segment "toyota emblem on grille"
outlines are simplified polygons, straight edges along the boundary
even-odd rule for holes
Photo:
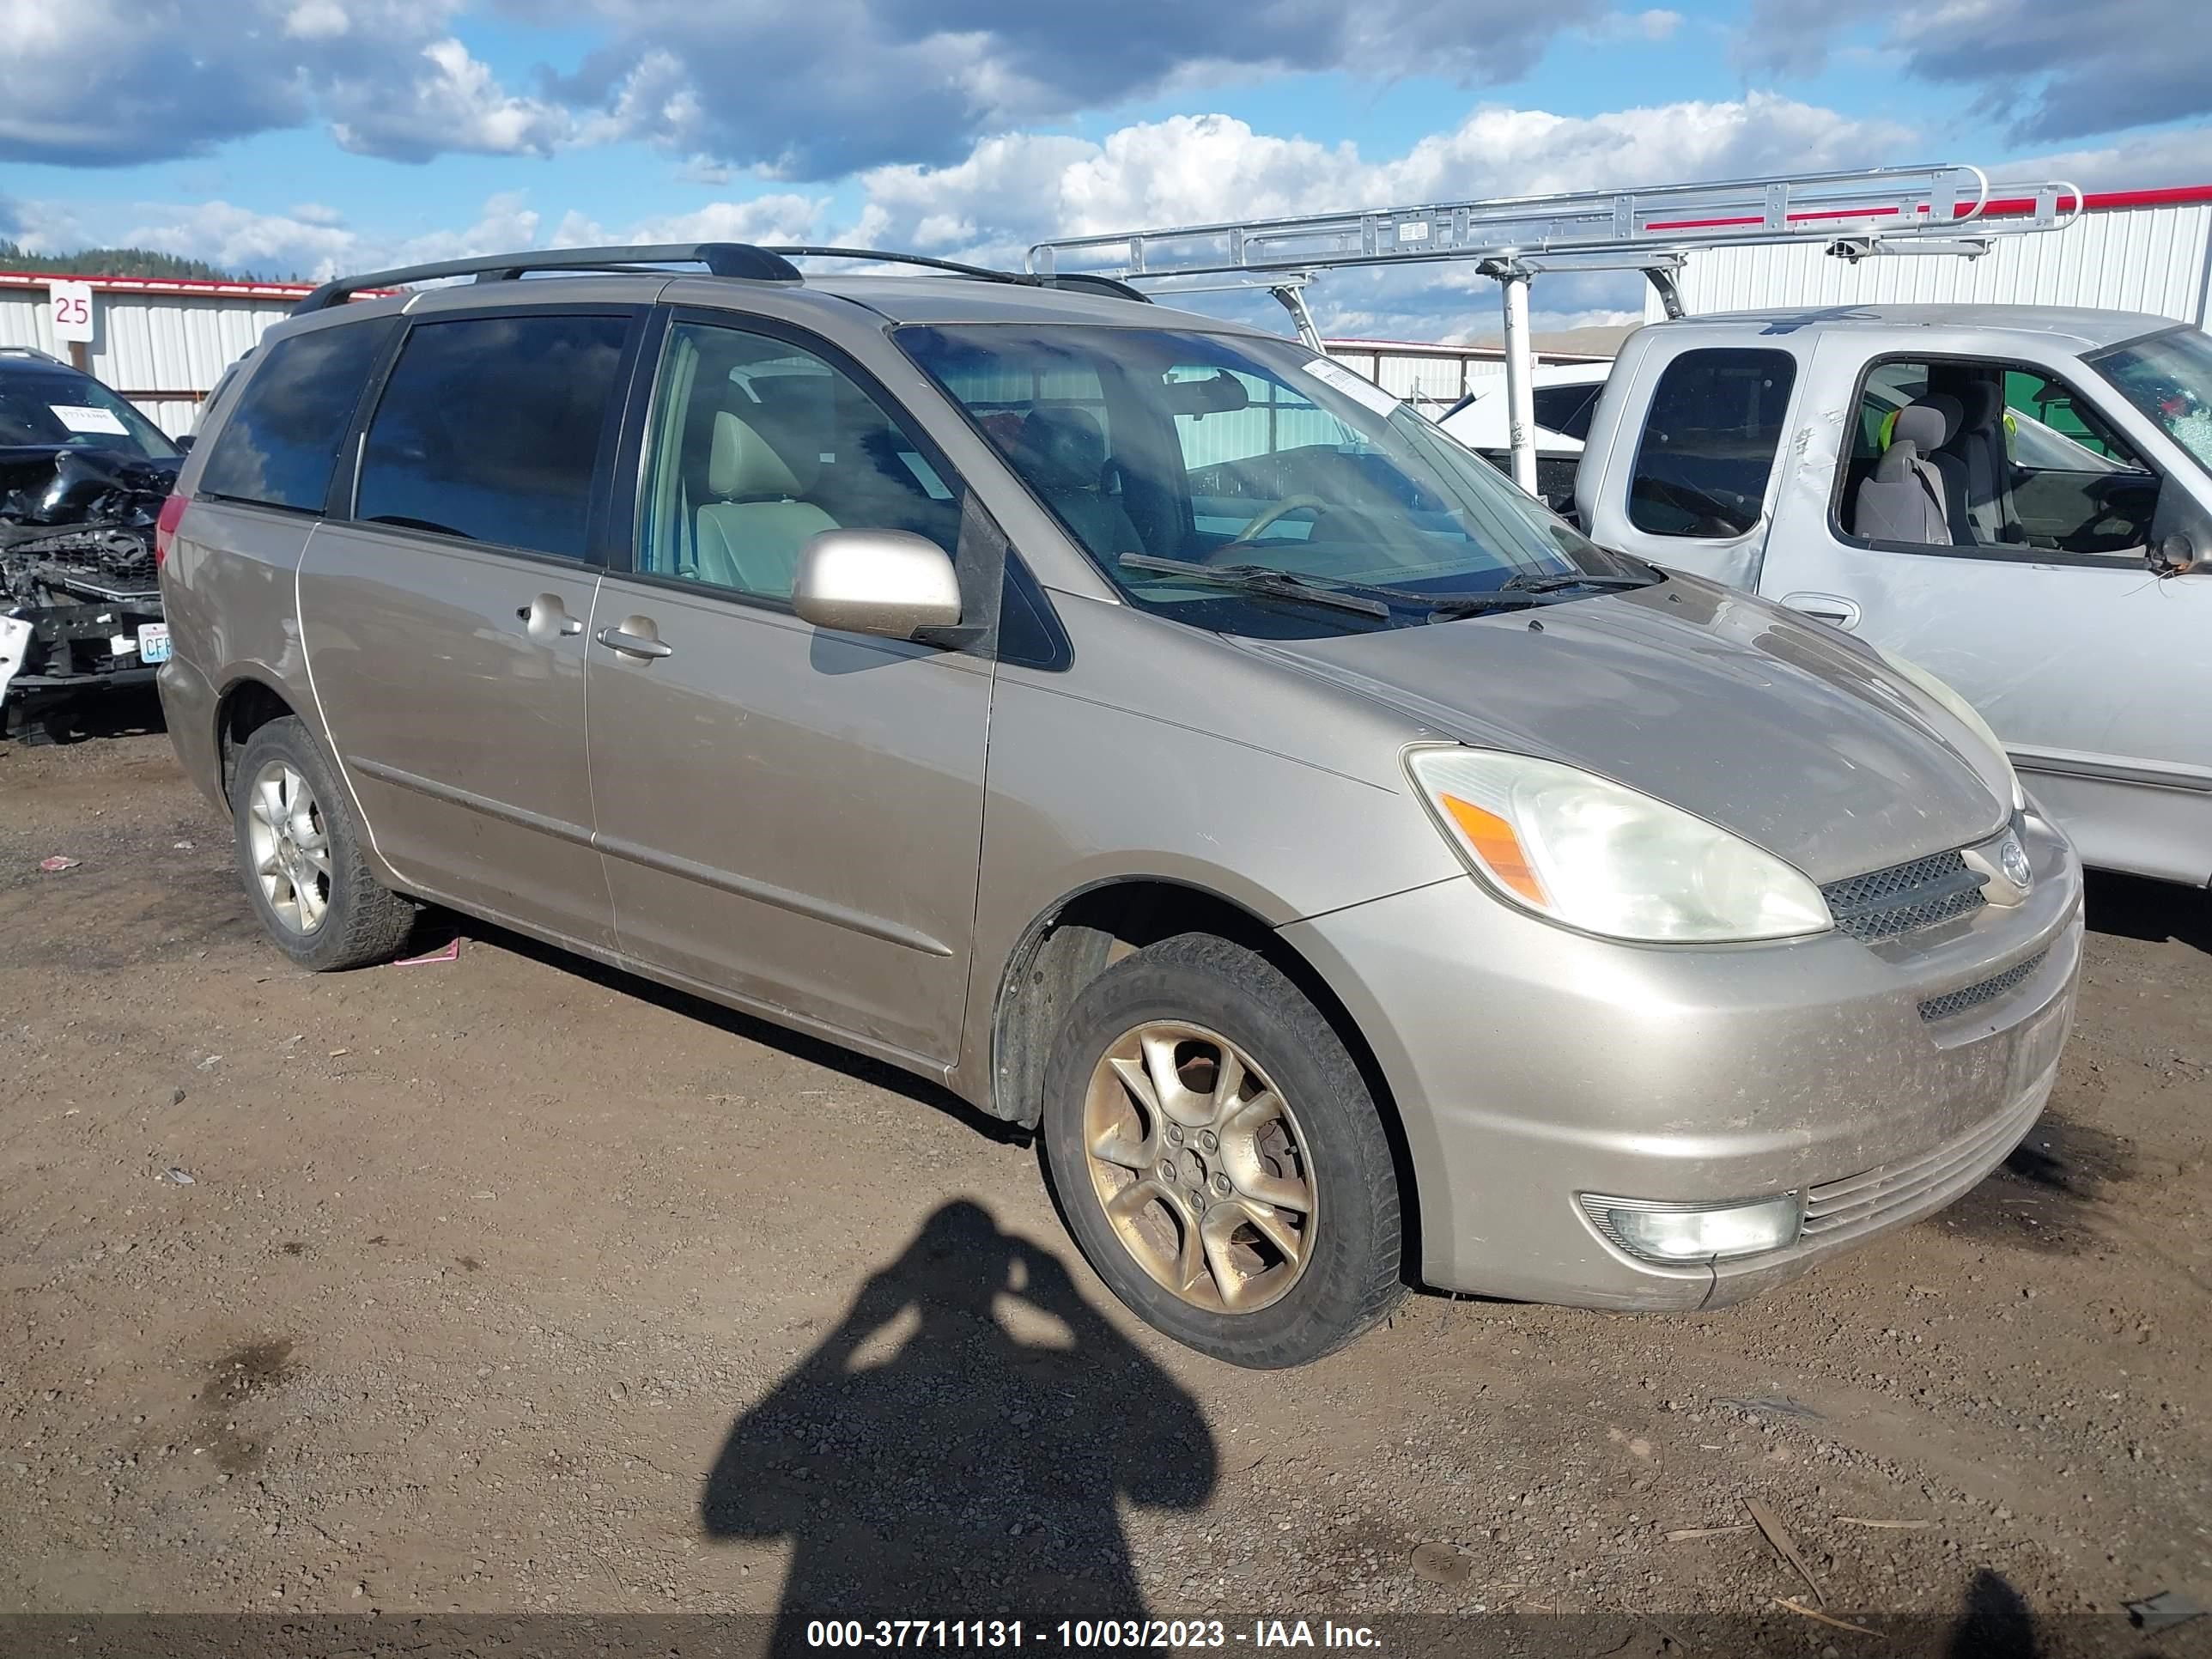
[[[2033,872],[2026,851],[2016,831],[2008,831],[2000,844],[1998,860],[2001,873],[2024,896],[2033,884]]]

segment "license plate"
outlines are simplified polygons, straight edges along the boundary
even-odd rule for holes
[[[149,665],[163,663],[170,659],[171,647],[169,631],[166,623],[140,624],[137,630],[137,647],[142,662]]]
[[[2068,1031],[2069,1006],[2062,1000],[2026,1022],[2015,1036],[2009,1081],[2011,1091],[2016,1094],[2027,1089],[2043,1075],[2057,1057]]]

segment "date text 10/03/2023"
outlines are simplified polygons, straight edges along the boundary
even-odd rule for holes
[[[1041,1625],[1017,1620],[809,1620],[805,1635],[808,1647],[821,1649],[937,1649],[1188,1650],[1241,1646],[1261,1649],[1324,1648],[1375,1651],[1382,1646],[1378,1635],[1368,1626],[1302,1620],[1253,1620],[1248,1630],[1219,1620],[1066,1620]]]

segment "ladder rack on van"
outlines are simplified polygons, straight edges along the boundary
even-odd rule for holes
[[[2063,228],[2082,211],[2080,189],[2057,181],[2009,188],[1996,199],[1986,173],[1972,165],[1942,164],[1601,191],[1466,201],[1052,239],[1029,250],[1029,270],[1042,276],[1085,272],[1129,282],[1217,276],[1297,277],[1273,289],[1309,347],[1320,349],[1299,290],[1315,272],[1339,269],[1468,260],[1502,284],[1514,476],[1525,489],[1534,488],[1527,283],[1541,270],[1641,270],[1671,317],[1683,314],[1675,278],[1688,252],[1722,246],[1826,240],[1830,252],[1851,260],[1878,253],[1952,253],[1977,258],[1996,236]]]

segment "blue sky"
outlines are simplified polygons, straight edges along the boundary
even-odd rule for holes
[[[1826,0],[1680,0],[1665,9],[1590,0],[1116,0],[1112,7],[1010,0],[809,0],[805,5],[662,0],[0,0],[0,232],[45,251],[129,240],[265,274],[307,274],[521,245],[649,238],[846,239],[1005,261],[1040,235],[1340,207],[1932,160],[1968,160],[2015,176],[2075,176],[2093,188],[2212,182],[2212,41],[2202,0],[1942,0],[1886,15]],[[1493,331],[1486,283],[1438,270],[1334,280],[1314,296],[1331,331],[1449,337]],[[1540,283],[1539,322],[1594,321],[1638,300],[1617,277]]]

